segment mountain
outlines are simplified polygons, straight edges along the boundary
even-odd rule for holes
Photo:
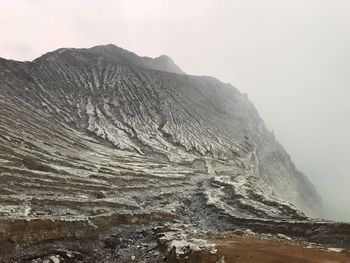
[[[229,84],[225,84],[212,77],[187,75],[167,55],[154,58],[142,57],[113,45],[107,45],[84,49],[63,48],[46,54],[29,63],[0,59],[0,216],[12,222],[35,219],[48,223],[53,228],[60,226],[55,233],[48,233],[35,224],[36,233],[30,232],[31,223],[11,234],[11,240],[26,240],[37,241],[75,235],[72,229],[81,228],[80,222],[89,222],[97,228],[119,220],[142,222],[155,219],[177,218],[181,221],[218,229],[226,228],[236,220],[307,220],[309,216],[321,215],[322,207],[321,200],[316,190],[303,173],[297,170],[290,157],[266,126],[248,97]],[[12,228],[6,224],[4,232]]]

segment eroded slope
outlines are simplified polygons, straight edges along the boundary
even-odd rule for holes
[[[161,213],[165,218],[173,216],[193,220],[196,207],[202,207],[202,223],[222,225],[218,214],[225,215],[227,222],[236,218],[295,219],[301,220],[306,218],[302,211],[311,215],[319,212],[321,206],[319,196],[306,177],[297,170],[286,152],[267,129],[249,100],[231,85],[222,83],[213,78],[186,75],[168,58],[153,59],[144,58],[110,45],[86,49],[62,49],[47,54],[31,62],[0,61],[0,213],[4,220],[11,218],[21,219],[36,218],[87,222],[98,229],[100,217],[137,214],[141,216]]]

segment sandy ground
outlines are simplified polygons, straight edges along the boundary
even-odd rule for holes
[[[237,263],[350,263],[350,252],[335,252],[312,248],[306,248],[289,241],[279,240],[264,240],[242,237],[226,237],[228,238],[210,240],[210,243],[216,243],[218,252],[213,255],[207,252],[194,253],[188,256],[188,260],[183,262],[194,262],[198,263],[202,262]]]

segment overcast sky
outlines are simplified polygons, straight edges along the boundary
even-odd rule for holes
[[[243,92],[247,93],[256,106],[269,127],[291,155],[298,168],[305,172],[321,193],[330,217],[350,221],[350,176],[349,172],[350,158],[350,0],[158,0],[3,0],[0,9],[0,57],[19,60],[31,60],[46,52],[62,47],[84,47],[112,43],[141,55],[151,56],[168,55],[189,74],[212,75],[225,82],[230,82]]]

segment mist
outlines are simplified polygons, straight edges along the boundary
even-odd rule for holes
[[[86,47],[112,43],[141,55],[154,57],[163,54],[169,55],[187,74],[212,75],[225,82],[229,82],[248,95],[269,127],[291,156],[297,167],[309,177],[323,198],[327,218],[346,221],[350,221],[350,190],[349,162],[350,154],[350,51],[350,2],[346,0],[249,0],[245,1],[223,0],[166,1],[162,0],[126,0],[122,1],[106,0],[69,0],[51,1],[29,0],[13,0],[4,2],[0,10],[0,57],[18,60],[31,60],[47,52],[63,47]]]

